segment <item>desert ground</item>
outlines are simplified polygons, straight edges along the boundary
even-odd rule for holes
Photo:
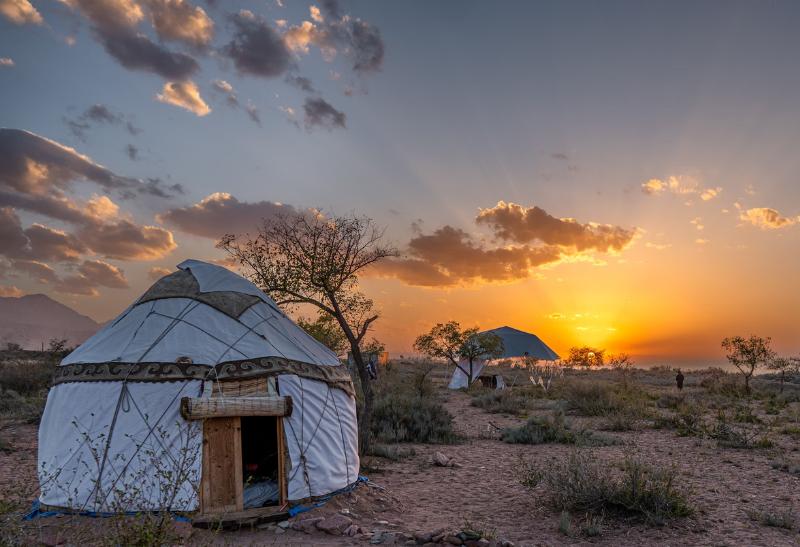
[[[265,523],[235,531],[208,531],[180,522],[171,525],[168,543],[192,545],[309,545],[463,543],[469,545],[797,545],[800,492],[800,383],[787,382],[782,391],[776,378],[758,377],[748,398],[737,375],[713,369],[687,373],[685,390],[677,392],[672,370],[570,371],[554,378],[548,392],[530,383],[527,370],[503,368],[501,372],[510,387],[502,392],[476,386],[465,392],[446,389],[448,369],[442,365],[392,362],[381,374],[378,400],[410,401],[410,405],[390,404],[377,411],[373,454],[362,458],[362,472],[371,481],[285,523]],[[154,544],[135,517],[110,519],[67,516],[20,520],[36,496],[37,411],[47,390],[31,393],[24,382],[45,384],[46,374],[28,378],[9,361],[4,362],[0,427],[0,481],[1,545],[107,544],[123,543]],[[604,477],[625,478],[626,462],[637,461],[651,473],[663,472],[670,480],[665,500],[678,499],[677,511],[604,503],[575,504],[575,491],[567,492],[547,480],[559,466],[592,481],[590,467]],[[411,434],[386,431],[386,423],[408,418],[391,414],[414,406],[418,421],[435,420],[428,442],[388,442]],[[508,430],[530,423],[537,433],[526,442],[510,443]]]

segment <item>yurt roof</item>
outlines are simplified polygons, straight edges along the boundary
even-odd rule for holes
[[[522,357],[526,355],[541,360],[558,360],[560,357],[537,336],[508,326],[505,326],[486,331],[482,334],[494,334],[500,337],[503,341],[504,349],[503,354],[498,358],[505,358]]]
[[[103,379],[117,369],[129,378],[156,379],[160,373],[164,379],[205,375],[210,367],[215,367],[220,376],[226,373],[239,376],[270,370],[310,377],[329,376],[339,384],[350,380],[337,370],[340,363],[336,355],[294,323],[268,296],[249,281],[223,267],[195,260],[187,260],[179,265],[177,271],[160,279],[126,310],[65,358],[60,365],[103,364],[102,370],[72,368],[70,373],[81,374],[73,381],[88,380],[93,372]],[[67,370],[60,370],[60,376],[67,376]],[[137,366],[135,375],[130,371],[133,365]]]

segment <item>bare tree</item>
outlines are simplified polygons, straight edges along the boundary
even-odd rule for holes
[[[740,336],[724,338],[721,344],[722,348],[726,350],[726,357],[739,371],[743,376],[745,380],[745,386],[748,396],[751,392],[750,385],[750,381],[756,369],[767,364],[775,358],[775,353],[771,348],[771,337],[763,338],[752,334],[748,339]]]
[[[611,368],[621,374],[623,381],[623,385],[627,388],[629,378],[633,371],[635,364],[631,357],[625,353],[619,353],[619,354],[608,355],[607,363]]]
[[[768,369],[777,371],[780,375],[780,391],[783,392],[785,382],[787,373],[797,372],[800,367],[800,359],[796,358],[780,357],[775,357],[766,363]]]
[[[379,317],[371,300],[359,290],[358,275],[366,268],[384,258],[398,255],[396,248],[382,242],[384,230],[377,227],[371,219],[354,215],[338,217],[314,213],[299,214],[281,214],[264,221],[255,237],[227,235],[217,244],[241,264],[249,278],[281,306],[310,305],[335,319],[347,340],[358,372],[364,404],[360,407],[360,448],[363,453],[369,450],[369,427],[374,401],[374,395],[366,365],[360,347],[371,326]]]
[[[414,348],[418,351],[430,357],[444,359],[461,370],[467,376],[470,386],[474,379],[474,361],[478,359],[492,358],[501,355],[503,351],[503,341],[497,334],[479,333],[477,327],[461,330],[460,324],[454,320],[449,322],[436,324],[429,332],[419,336],[415,341]],[[462,360],[467,361],[467,366],[461,365]]]

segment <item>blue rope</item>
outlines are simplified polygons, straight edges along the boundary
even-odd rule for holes
[[[122,514],[130,516],[134,516],[144,512],[128,512],[122,513],[83,511],[76,512],[63,510],[55,510],[43,511],[41,508],[41,502],[37,499],[32,504],[31,511],[24,516],[23,520],[28,521],[39,518],[44,518],[62,515],[77,515],[95,518],[106,518]],[[179,522],[191,522],[191,518],[172,512],[170,512],[174,521]],[[158,511],[152,511],[151,514],[158,514]]]
[[[288,509],[288,513],[290,517],[294,517],[299,514],[306,512],[323,505],[335,496],[352,491],[361,483],[367,483],[369,479],[365,476],[361,476],[359,475],[357,480],[353,483],[341,489],[326,495],[322,497],[312,504],[308,505],[297,505]]]

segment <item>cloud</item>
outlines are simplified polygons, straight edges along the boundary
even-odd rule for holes
[[[165,83],[161,94],[156,95],[157,100],[163,103],[170,104],[187,110],[200,117],[205,116],[211,112],[211,109],[201,96],[198,88],[194,82],[190,80],[186,81],[170,82]]]
[[[267,21],[247,10],[242,10],[231,17],[235,30],[232,40],[222,49],[223,53],[231,59],[239,72],[243,74],[264,77],[273,77],[282,75],[288,70],[291,64],[291,54],[282,36],[269,25]]]
[[[703,188],[698,180],[690,176],[671,176],[666,179],[653,178],[641,184],[642,192],[648,195],[661,195],[667,193],[684,196],[697,195],[704,201],[708,201],[718,196],[722,192],[722,187],[707,188]]]
[[[86,260],[78,269],[79,273],[87,279],[101,286],[112,288],[128,288],[129,285],[124,273],[121,269],[106,262],[98,260]]]
[[[647,242],[644,244],[646,248],[650,248],[654,249],[658,251],[661,251],[672,247],[672,244],[660,244],[651,242]]]
[[[94,104],[79,116],[73,119],[64,117],[64,120],[71,132],[82,141],[86,141],[86,131],[92,127],[92,124],[99,124],[115,126],[124,126],[127,131],[132,135],[138,134],[140,130],[134,126],[132,122],[126,120],[124,115],[113,111],[105,105],[101,104]]]
[[[690,221],[690,224],[694,225],[697,230],[700,231],[704,230],[704,226],[702,222],[702,218],[700,217],[696,217]]]
[[[564,161],[568,161],[569,158],[568,158],[567,154],[563,153],[551,153],[551,158],[558,160]]]
[[[160,222],[190,234],[213,239],[217,239],[228,233],[240,234],[257,230],[262,225],[263,220],[279,214],[294,214],[298,211],[293,206],[267,201],[262,201],[249,203],[240,201],[235,197],[227,193],[220,192],[209,195],[198,203],[187,207],[171,209],[157,216]]]
[[[89,225],[80,228],[77,233],[78,238],[90,248],[94,253],[111,259],[128,260],[154,260],[163,257],[177,247],[171,232],[158,226],[139,225],[130,220],[124,219],[113,223]]]
[[[195,6],[184,0],[145,0],[149,8],[152,24],[161,40],[177,41],[196,48],[204,48],[208,46],[213,38],[214,32],[214,23],[200,6]]]
[[[261,126],[261,120],[258,108],[254,105],[252,103],[248,103],[245,107],[245,111],[246,111],[250,120],[257,124],[259,126]]]
[[[0,0],[0,13],[13,23],[18,25],[31,24],[40,25],[44,22],[41,15],[31,3],[27,0]]]
[[[304,112],[304,122],[307,129],[311,129],[314,127],[323,127],[329,129],[333,129],[337,127],[342,128],[346,128],[346,115],[342,112],[337,110],[322,98],[306,98],[303,106]]]
[[[139,157],[139,150],[134,144],[129,144],[125,146],[125,151],[130,160],[134,161],[138,161]]]
[[[287,83],[294,86],[303,91],[309,93],[314,93],[315,89],[310,79],[306,77],[294,75],[290,75],[285,78]]]
[[[50,266],[42,262],[31,260],[19,260],[12,263],[13,268],[18,272],[23,273],[43,284],[52,286],[57,292],[76,295],[95,296],[99,294],[97,287],[120,288],[128,288],[129,284],[122,270],[115,266],[99,260],[86,260],[77,269],[76,273],[62,277]]]
[[[13,269],[19,272],[25,273],[30,277],[36,279],[40,284],[59,283],[59,278],[54,269],[48,265],[41,262],[28,260],[17,260],[12,263]]]
[[[228,81],[218,79],[213,81],[212,85],[215,90],[221,93],[225,96],[227,104],[233,108],[239,108],[239,103],[237,95],[232,85]]]
[[[783,217],[776,209],[761,207],[759,208],[750,208],[740,213],[740,220],[744,221],[764,230],[773,229],[779,229],[794,225],[800,221],[800,216],[796,217]]]
[[[131,70],[140,70],[154,73],[170,80],[185,80],[200,68],[195,59],[183,53],[171,51],[161,45],[154,42],[144,34],[137,30],[138,25],[145,17],[145,9],[134,0],[60,0],[73,9],[80,11],[91,23],[96,39],[103,45],[104,49],[124,67]],[[160,5],[164,3],[153,0],[153,5]],[[170,20],[169,27],[174,23]]]
[[[495,207],[480,210],[476,222],[490,227],[497,238],[517,243],[529,243],[537,241],[547,244],[573,248],[577,251],[586,251],[593,250],[603,252],[623,250],[634,238],[637,231],[612,225],[591,223],[583,224],[569,218],[555,218],[539,207],[525,207],[517,204],[500,201]]]
[[[107,191],[118,191],[125,197],[132,197],[137,194],[169,197],[181,192],[179,187],[174,186],[166,187],[158,182],[149,181],[145,183],[136,179],[120,176],[93,161],[87,156],[80,154],[74,149],[24,130],[1,128],[0,133],[0,190],[7,188],[21,193],[33,195],[52,195],[55,190],[57,196],[64,190],[70,188],[77,179],[91,181]]]
[[[18,288],[15,286],[0,285],[0,297],[18,297],[23,296],[24,293]]]
[[[561,254],[560,248],[553,246],[530,247],[526,245],[515,247],[486,248],[462,230],[449,226],[445,226],[428,235],[423,234],[410,239],[406,258],[388,259],[376,264],[371,273],[381,277],[394,277],[410,285],[437,287],[445,287],[481,281],[488,282],[514,281],[530,277],[535,267],[559,261]]]
[[[173,272],[174,271],[167,268],[161,267],[153,267],[148,270],[147,274],[150,279],[155,281]]]
[[[4,57],[0,58],[0,67],[11,67],[15,66],[15,63],[13,59],[7,57]]]

